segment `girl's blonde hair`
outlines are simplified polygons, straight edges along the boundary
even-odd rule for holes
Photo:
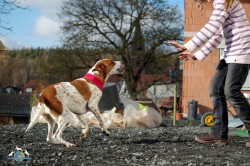
[[[234,1],[235,0],[225,0],[225,7],[227,11],[231,6]]]

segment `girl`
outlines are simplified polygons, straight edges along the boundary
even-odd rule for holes
[[[176,49],[184,51],[178,56],[182,60],[196,60],[203,61],[220,43],[224,36],[226,47],[223,55],[221,58],[214,75],[211,80],[209,89],[211,101],[213,106],[213,115],[214,123],[209,134],[205,136],[196,136],[195,141],[202,143],[228,144],[228,117],[227,104],[226,99],[233,106],[236,111],[238,116],[244,123],[249,133],[250,133],[250,109],[248,101],[241,92],[242,87],[246,80],[249,71],[250,63],[250,26],[244,10],[239,0],[214,0],[213,3],[213,11],[209,21],[193,38],[184,45],[174,42],[170,42]],[[192,52],[204,44],[204,46],[194,54]],[[250,148],[250,139],[247,140],[246,147]],[[213,0],[207,0],[209,2]]]

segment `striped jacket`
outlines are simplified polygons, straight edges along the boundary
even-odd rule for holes
[[[224,36],[226,47],[224,50],[224,55],[220,58],[225,60],[228,63],[235,63],[250,64],[250,25],[244,10],[241,4],[238,0],[235,0],[231,7],[226,12],[225,5],[225,0],[214,0],[213,4],[214,8],[212,14],[208,23],[188,42],[184,45],[190,52],[194,52],[198,48],[203,45],[205,45],[201,49],[194,54],[199,61],[203,61],[220,43]]]

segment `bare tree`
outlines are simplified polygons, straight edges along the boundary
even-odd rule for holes
[[[163,60],[161,55],[166,55],[170,53],[169,49],[165,44],[166,41],[171,40],[183,40],[182,33],[183,33],[182,16],[177,6],[169,5],[166,0],[66,0],[58,14],[63,23],[61,28],[63,33],[62,38],[65,46],[74,47],[81,47],[92,49],[112,50],[114,55],[119,55],[115,57],[124,61],[126,66],[125,76],[125,80],[128,92],[132,98],[136,98],[138,92],[148,87],[143,87],[140,83],[141,77],[145,70],[151,66],[155,66]],[[155,68],[154,70],[159,70]]]
[[[40,70],[38,72],[37,76],[41,79],[45,79],[50,83],[52,83],[60,81],[69,81],[77,78],[85,73],[90,68],[91,68],[94,63],[96,59],[100,58],[99,52],[95,50],[90,51],[76,48],[77,49],[60,48],[56,48],[58,49],[51,49],[48,53],[43,55],[40,59],[39,66]]]
[[[12,11],[19,8],[20,9],[25,9],[27,8],[21,5],[22,0],[0,0],[0,16],[1,14],[0,23],[0,29],[4,30],[5,31],[12,31],[12,27],[9,24],[9,20],[7,20],[3,17],[10,15]],[[3,35],[2,32],[1,35]]]

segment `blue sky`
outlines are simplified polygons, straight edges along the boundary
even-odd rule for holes
[[[56,13],[58,9],[59,9],[61,5],[63,0],[23,0],[23,5],[30,8],[25,10],[19,9],[14,11],[8,16],[1,16],[1,18],[10,23],[7,25],[13,28],[13,32],[3,31],[0,28],[0,33],[5,35],[1,35],[0,38],[6,47],[9,49],[32,48],[30,47],[36,48],[38,47],[47,48],[60,46],[59,31],[60,30],[59,26],[60,24],[57,17]],[[169,3],[180,6],[180,10],[183,11],[184,5],[183,0],[168,0]]]

